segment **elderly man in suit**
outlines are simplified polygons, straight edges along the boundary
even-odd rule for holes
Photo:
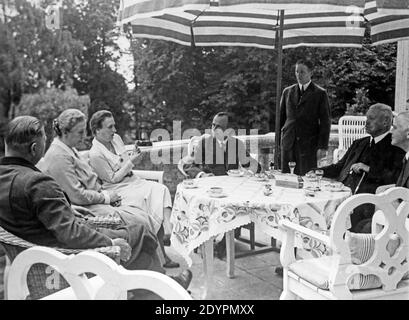
[[[331,125],[329,99],[325,90],[311,81],[313,69],[313,65],[310,60],[306,59],[297,61],[295,68],[295,73],[298,83],[284,89],[281,99],[280,108],[281,150],[281,168],[284,173],[290,172],[288,162],[296,162],[295,173],[299,175],[303,175],[311,169],[317,166],[317,160],[324,157],[328,148],[329,137]]]
[[[388,188],[396,186],[409,188],[409,166],[408,162],[409,156],[409,112],[407,111],[398,114],[394,121],[393,129],[391,130],[392,138],[391,144],[395,146],[401,148],[406,155],[402,158],[402,168],[400,173],[395,183],[387,185],[381,186],[377,189],[377,193],[382,192],[388,189]]]
[[[391,144],[392,138],[390,131],[393,119],[393,114],[391,108],[384,104],[377,103],[371,106],[367,112],[366,131],[370,136],[359,139],[353,142],[353,143],[341,160],[334,164],[322,168],[324,171],[324,177],[334,178],[351,188],[354,193],[375,193],[378,187],[396,182],[402,167],[402,160],[404,156],[404,151],[397,147]],[[372,218],[374,208],[370,205],[365,205],[361,208],[357,208],[351,216],[352,232],[371,232],[364,228]]]
[[[242,141],[231,136],[233,131],[228,129],[228,114],[224,112],[219,112],[214,118],[212,124],[212,134],[209,136],[203,136],[199,142],[196,150],[195,150],[193,163],[188,164],[184,164],[183,169],[189,177],[194,178],[205,177],[211,175],[226,175],[228,170],[237,169],[240,165],[254,172],[258,172],[262,169],[257,161],[250,156],[246,149],[245,145]]]
[[[102,247],[115,245],[121,247],[121,261],[126,269],[147,269],[164,273],[163,269],[156,251],[157,245],[157,237],[143,225],[132,224],[124,225],[114,230],[102,228],[94,229],[88,226],[80,214],[72,207],[68,198],[62,189],[52,177],[41,172],[35,165],[44,154],[46,137],[42,123],[36,118],[28,116],[16,117],[9,125],[5,137],[5,157],[0,160],[0,225],[6,230],[23,239],[39,245],[75,249],[82,249]],[[187,289],[192,277],[190,270],[186,270],[173,278]]]

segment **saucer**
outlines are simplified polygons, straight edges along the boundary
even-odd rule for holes
[[[255,176],[251,177],[251,180],[264,182],[269,181],[269,178],[267,177],[260,177]]]
[[[327,185],[323,187],[323,190],[331,192],[347,192],[348,190],[348,188],[344,186],[340,187],[336,186]]]
[[[213,198],[221,198],[228,197],[228,196],[225,192],[217,194],[216,193],[212,193],[208,190],[206,191],[208,195],[209,196]]]
[[[186,185],[182,184],[182,186],[186,189],[194,189],[199,187],[196,185]]]

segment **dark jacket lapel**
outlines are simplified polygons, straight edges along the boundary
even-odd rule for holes
[[[297,107],[301,106],[304,102],[308,100],[308,98],[315,90],[315,86],[312,81],[302,96],[297,105]],[[300,92],[300,91],[298,83],[297,85],[297,90],[299,96]]]
[[[409,178],[409,166],[407,160],[405,163],[405,167],[403,169],[403,174],[402,181],[403,182],[399,183],[399,186],[407,187],[407,185]]]

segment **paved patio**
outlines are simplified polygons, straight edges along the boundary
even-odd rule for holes
[[[279,263],[279,254],[275,252],[269,252],[240,258],[235,260],[235,278],[231,279],[226,276],[226,261],[214,258],[214,274],[213,287],[204,299],[221,300],[278,300],[282,290],[282,278],[275,273],[275,268]],[[203,287],[204,276],[200,254],[192,254],[193,264],[191,268],[193,274],[193,279],[189,289],[195,299],[201,299],[204,292]],[[167,252],[173,259],[181,264],[181,267],[177,269],[167,269],[168,274],[172,275],[177,273],[183,268],[187,268],[186,261],[171,248],[167,248]],[[4,257],[0,257],[0,300],[4,300],[3,287],[3,274],[5,262]],[[256,240],[259,242],[269,244],[271,240],[261,232],[258,232],[256,227]],[[249,249],[249,245],[242,242],[236,241],[235,248],[237,252],[242,252]],[[243,236],[246,237],[247,230],[242,230]],[[143,298],[147,300],[149,296]]]

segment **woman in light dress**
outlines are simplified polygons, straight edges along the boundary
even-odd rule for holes
[[[141,156],[139,148],[135,147],[131,155],[126,151],[125,146],[120,136],[116,134],[115,121],[111,112],[104,110],[96,112],[91,118],[90,123],[90,128],[94,137],[89,154],[90,165],[97,174],[102,183],[104,189],[116,191],[121,197],[122,204],[131,205],[139,208],[149,213],[155,222],[155,231],[158,236],[160,247],[165,258],[165,262],[164,266],[169,268],[176,267],[180,267],[178,263],[172,261],[167,255],[164,249],[164,242],[169,242],[172,227],[170,222],[170,218],[172,205],[170,193],[166,186],[157,182],[149,181],[139,178],[132,170],[134,166],[140,162]]]

